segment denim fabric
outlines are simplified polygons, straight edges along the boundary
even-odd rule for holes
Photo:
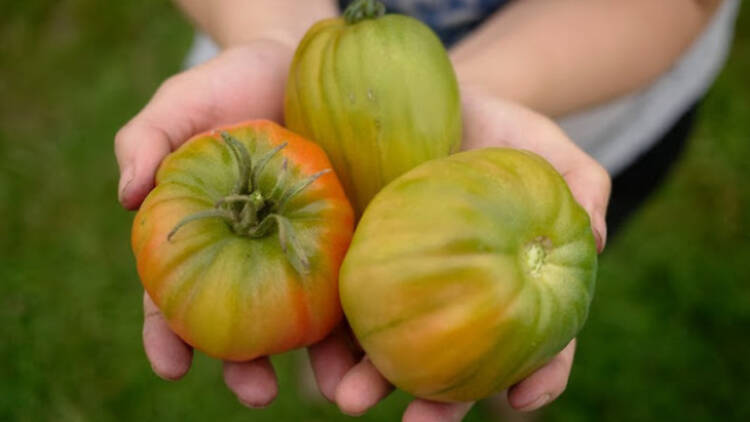
[[[385,4],[387,12],[405,14],[420,20],[432,28],[447,47],[453,44],[475,28],[494,12],[510,0],[380,0]],[[352,0],[339,0],[342,11]]]

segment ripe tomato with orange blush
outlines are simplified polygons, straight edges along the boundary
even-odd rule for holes
[[[338,292],[338,270],[351,239],[354,222],[353,210],[325,153],[315,144],[270,121],[251,121],[196,135],[163,161],[156,175],[155,186],[143,203],[134,219],[131,239],[139,276],[147,292],[163,314],[172,330],[189,344],[213,357],[235,361],[243,361],[312,344],[322,339],[340,322],[342,315]]]

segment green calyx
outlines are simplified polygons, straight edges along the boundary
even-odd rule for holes
[[[348,24],[355,24],[366,19],[375,19],[385,14],[385,7],[379,0],[355,0],[344,11],[343,16]]]
[[[267,164],[287,143],[283,143],[262,155],[254,165],[246,146],[226,132],[222,132],[221,136],[234,157],[238,167],[238,177],[231,192],[216,202],[214,208],[189,215],[178,222],[166,238],[171,242],[174,235],[183,227],[191,222],[207,218],[222,218],[235,234],[252,238],[261,238],[271,234],[274,229],[278,230],[280,244],[290,263],[300,273],[306,273],[309,269],[309,261],[298,240],[291,222],[284,214],[287,205],[292,198],[301,192],[321,176],[331,170],[325,169],[287,188],[288,171],[286,158],[282,163],[282,173],[278,176],[275,186],[268,192],[262,192],[259,185],[260,175]]]

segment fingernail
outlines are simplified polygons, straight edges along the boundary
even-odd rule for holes
[[[339,388],[337,388],[336,399],[337,407],[338,405],[340,411],[346,415],[355,417],[360,416],[366,412],[369,407],[367,403],[362,401],[358,394],[354,394],[357,396],[352,398],[353,390],[351,389],[343,390],[344,392]],[[338,387],[342,387],[340,383]]]
[[[246,407],[253,409],[262,409],[268,406],[266,405],[258,405],[249,403],[238,399],[239,403]]]
[[[605,246],[606,242],[606,221],[600,212],[595,212],[592,221],[592,229],[595,237],[597,248],[598,253],[602,252]]]
[[[548,393],[545,393],[540,396],[528,404],[519,408],[518,410],[523,411],[530,411],[535,410],[543,406],[549,402],[552,396]]]
[[[128,166],[121,173],[118,186],[118,197],[121,203],[125,196],[128,186],[132,182],[134,174],[132,167]]]
[[[348,416],[354,417],[358,417],[364,415],[362,414],[366,413],[366,409],[358,409],[354,410],[345,408],[340,407],[339,405],[339,410],[344,414]]]
[[[597,250],[600,254],[603,249],[603,240],[601,235],[598,230],[594,229],[593,230],[593,231],[595,238],[597,249]]]

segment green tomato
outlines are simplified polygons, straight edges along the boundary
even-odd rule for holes
[[[447,155],[458,150],[462,134],[460,99],[455,73],[442,43],[428,27],[413,18],[394,14],[383,15],[374,0],[355,1],[347,10],[344,18],[328,19],[315,24],[307,33],[297,48],[291,67],[286,90],[285,121],[288,128],[321,145],[328,155],[356,212],[359,216],[373,196],[390,181],[422,162]]]
[[[480,399],[520,381],[561,351],[584,325],[593,293],[597,264],[596,246],[587,213],[574,199],[562,177],[544,160],[531,152],[494,148],[460,153],[420,165],[387,185],[373,200],[360,221],[340,272],[340,294],[344,312],[357,338],[377,369],[393,384],[416,396],[439,401],[468,401]]]

